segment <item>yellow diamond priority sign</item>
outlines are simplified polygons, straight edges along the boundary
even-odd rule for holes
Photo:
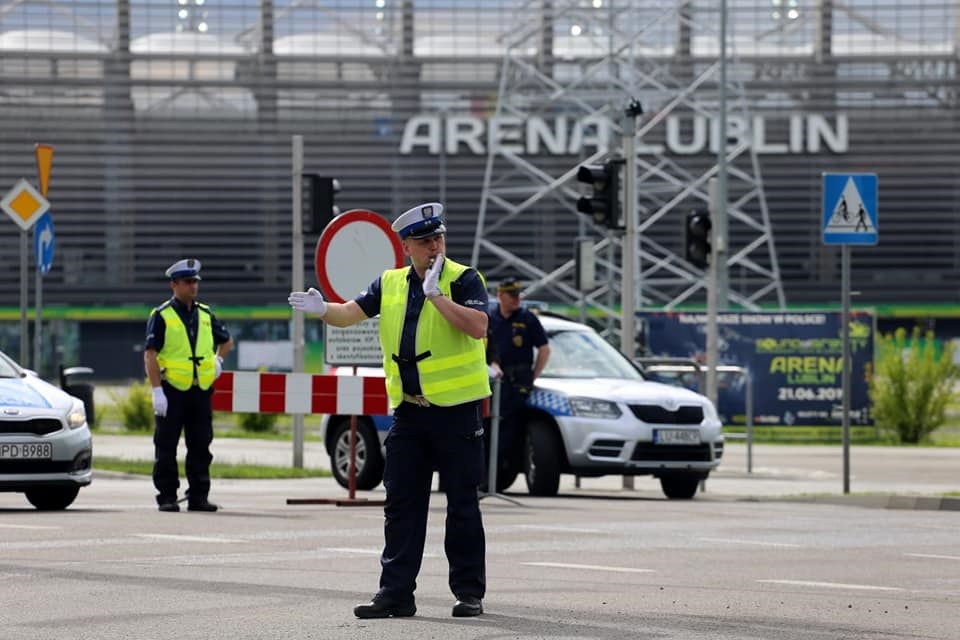
[[[33,225],[50,207],[49,201],[25,179],[20,179],[8,193],[0,201],[0,206],[22,230],[28,231]]]

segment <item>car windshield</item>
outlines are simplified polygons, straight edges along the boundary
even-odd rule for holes
[[[0,378],[15,378],[20,377],[20,371],[12,360],[2,352],[0,352]]]
[[[597,334],[591,331],[559,331],[549,334],[550,356],[541,377],[548,378],[608,378],[642,380],[642,374],[617,350]]]

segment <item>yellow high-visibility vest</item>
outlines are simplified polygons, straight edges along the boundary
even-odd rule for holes
[[[196,379],[201,389],[209,389],[215,380],[215,350],[211,316],[208,307],[197,302],[199,324],[195,348],[192,352],[186,328],[176,311],[170,304],[159,307],[159,312],[166,324],[164,344],[157,356],[157,360],[166,381],[175,388],[181,390],[188,390],[194,384],[194,356],[201,358],[196,366]]]
[[[431,404],[450,406],[487,397],[491,395],[483,340],[471,337],[453,326],[427,300],[424,304],[417,323],[415,351],[418,358],[416,362],[422,393]],[[381,301],[379,329],[388,396],[391,408],[397,407],[403,400],[403,392],[398,363],[393,358],[398,355],[408,293],[408,267],[384,271],[381,277]],[[444,295],[450,296],[452,284],[468,267],[445,258],[438,285]]]

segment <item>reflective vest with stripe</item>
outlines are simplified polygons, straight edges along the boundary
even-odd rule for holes
[[[417,322],[415,349],[421,392],[432,405],[451,406],[491,396],[483,341],[469,336],[449,323],[432,304],[425,301]],[[408,277],[409,267],[384,271],[381,277],[382,290],[379,328],[388,396],[391,408],[397,407],[404,399],[398,364],[393,357],[398,357],[409,284]],[[439,289],[449,298],[452,284],[468,267],[445,258],[439,281]]]
[[[194,356],[201,358],[196,366],[196,379],[201,389],[209,389],[215,380],[215,350],[211,316],[208,307],[196,302],[198,309],[198,319],[199,323],[195,349],[192,351],[186,328],[176,311],[171,305],[162,306],[159,311],[165,322],[166,328],[163,348],[158,352],[157,360],[166,381],[176,389],[187,390],[194,384]]]

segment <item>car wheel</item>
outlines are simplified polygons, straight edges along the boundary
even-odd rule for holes
[[[512,468],[510,469],[502,469],[498,470],[497,475],[496,491],[499,493],[503,492],[511,486],[515,482],[519,473],[516,469]]]
[[[48,487],[29,490],[25,492],[26,497],[33,506],[40,510],[46,511],[61,510],[65,509],[72,504],[79,492],[79,486],[73,487]]]
[[[560,472],[563,456],[561,443],[554,429],[550,425],[537,421],[528,424],[526,439],[526,453],[524,463],[524,470],[528,489],[530,494],[536,496],[555,496],[559,488]]]
[[[367,420],[358,417],[357,426],[356,465],[356,490],[372,490],[382,481],[384,464],[380,449],[380,442],[375,430]],[[350,418],[342,418],[334,425],[331,431],[333,444],[331,456],[331,470],[337,482],[344,488],[349,488],[350,442]]]
[[[692,499],[695,495],[698,489],[699,484],[704,477],[700,475],[690,474],[673,474],[660,477],[661,487],[666,497],[672,499]]]

